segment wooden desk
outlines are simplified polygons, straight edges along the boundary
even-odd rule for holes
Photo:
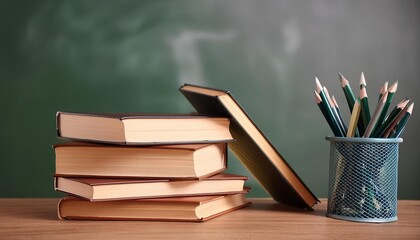
[[[391,223],[376,224],[372,223],[360,223],[337,220],[325,217],[326,209],[326,200],[315,206],[315,211],[302,211],[283,206],[268,199],[250,199],[254,202],[250,207],[236,211],[204,223],[154,222],[126,221],[70,221],[58,220],[56,214],[56,205],[59,199],[0,199],[0,239],[73,239],[77,240],[88,239],[184,239],[257,239],[261,240],[278,239],[420,239],[420,201],[399,201],[398,210],[399,221]]]

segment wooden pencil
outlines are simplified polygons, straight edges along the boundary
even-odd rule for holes
[[[388,93],[387,91],[381,98],[377,105],[370,121],[363,135],[363,137],[370,137],[370,136],[378,122],[379,117],[381,113],[387,99]]]
[[[350,112],[352,112],[356,99],[351,88],[349,84],[349,82],[339,71],[339,76],[342,88],[348,105]]]
[[[344,123],[340,117],[336,107],[335,108],[335,104],[330,95],[328,90],[324,85],[323,89],[324,91],[330,106],[331,106],[332,111],[333,115],[334,118],[337,123],[341,133],[342,133],[343,137],[347,131],[345,126]]]
[[[390,126],[394,120],[398,117],[399,113],[405,108],[409,101],[410,100],[403,100],[393,109],[384,122],[384,123],[377,127],[377,128],[373,134],[371,134],[371,138],[372,137],[380,138]]]
[[[345,134],[347,131],[347,127],[343,119],[339,106],[333,94],[332,97],[332,101],[334,105],[334,107],[336,111],[340,121],[343,126]]]
[[[361,111],[359,121],[359,133],[362,135],[364,135],[364,133],[371,119],[370,114],[369,106],[367,93],[365,87],[361,85],[362,86],[360,90],[360,97]]]
[[[379,121],[378,122],[377,126],[382,124],[385,120],[385,118],[387,114],[389,107],[392,101],[394,95],[397,90],[398,86],[398,82],[396,82],[390,86],[388,90],[388,96],[385,103],[380,115],[377,121]],[[376,129],[375,127],[374,132]]]
[[[337,134],[336,136],[341,137],[343,137],[345,134],[341,129],[339,126],[338,120],[336,119],[335,114],[334,114],[330,104],[329,103],[326,93],[319,80],[316,76],[315,78],[316,86],[316,91],[319,95],[320,96],[322,101],[321,104],[323,105],[326,112],[328,116],[331,120],[331,122],[334,127],[333,129],[335,130]]]
[[[332,117],[331,112],[326,109],[321,97],[319,93],[315,90],[314,91],[315,97],[315,101],[320,109],[322,113],[328,124],[333,132],[335,136],[340,136],[341,134],[338,129],[337,127],[332,120]]]
[[[360,113],[360,104],[359,100],[356,100],[355,105],[354,103],[353,109],[349,123],[348,131],[347,132],[346,137],[354,137]]]
[[[414,106],[414,102],[410,104],[410,105],[405,112],[404,116],[401,119],[397,124],[395,128],[395,132],[392,134],[387,137],[396,137],[396,138],[400,137],[404,130],[407,123],[409,119],[412,114]],[[387,133],[383,134],[386,135],[386,134]]]

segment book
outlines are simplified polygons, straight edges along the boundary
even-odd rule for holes
[[[91,201],[106,200],[139,199],[142,198],[156,198],[171,197],[188,196],[211,195],[220,195],[244,192],[244,184],[248,177],[232,174],[218,174],[202,180],[181,180],[159,179],[116,179],[94,178],[75,178],[55,177],[55,190],[65,192]]]
[[[194,85],[186,84],[181,86],[180,90],[198,112],[202,114],[227,117],[231,118],[230,129],[233,137],[236,141],[228,143],[228,145],[238,158],[266,190],[276,201],[293,206],[303,208],[311,208],[319,201],[315,196],[294,171],[248,115],[234,98],[230,92],[216,89],[212,89]]]
[[[227,167],[227,143],[192,144],[145,146],[112,145],[78,142],[71,142],[54,145],[56,169],[56,175],[61,176],[76,176],[117,177],[121,178],[130,177],[171,178],[203,178],[224,171]]]
[[[83,113],[57,112],[56,119],[57,131],[58,137],[71,139],[119,144],[147,144],[151,145],[162,144],[170,144],[193,143],[216,142],[229,141],[233,140],[229,130],[229,119],[225,118],[193,115],[182,115],[170,114],[164,115],[160,114],[131,114]]]
[[[95,220],[138,220],[161,221],[182,221],[203,222],[246,206],[250,203],[245,199],[244,194],[232,194],[234,195],[190,197],[170,198],[145,199],[135,200],[113,201],[103,201],[93,202],[73,197],[66,197],[61,199],[58,204],[58,218],[68,220],[84,219]]]

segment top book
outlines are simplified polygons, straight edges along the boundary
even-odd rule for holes
[[[293,170],[286,161],[269,141],[228,91],[207,88],[193,85],[186,84],[179,89],[200,114],[227,117],[231,118],[230,130],[236,141],[228,143],[228,145],[238,158],[247,168],[274,199],[279,202],[301,208],[311,208],[319,201]]]
[[[79,140],[119,144],[124,144],[143,145],[195,143],[220,142],[232,141],[233,139],[229,131],[229,126],[230,122],[228,118],[220,117],[211,117],[196,115],[163,115],[131,114],[81,113],[57,112],[56,116],[58,137]]]

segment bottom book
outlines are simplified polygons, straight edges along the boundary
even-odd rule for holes
[[[246,206],[250,204],[246,199],[244,194],[232,194],[234,195],[214,196],[186,197],[152,199],[109,201],[93,202],[73,197],[66,197],[60,200],[58,204],[58,216],[60,219],[73,220],[138,220],[163,221],[185,221],[202,222],[230,212]]]

